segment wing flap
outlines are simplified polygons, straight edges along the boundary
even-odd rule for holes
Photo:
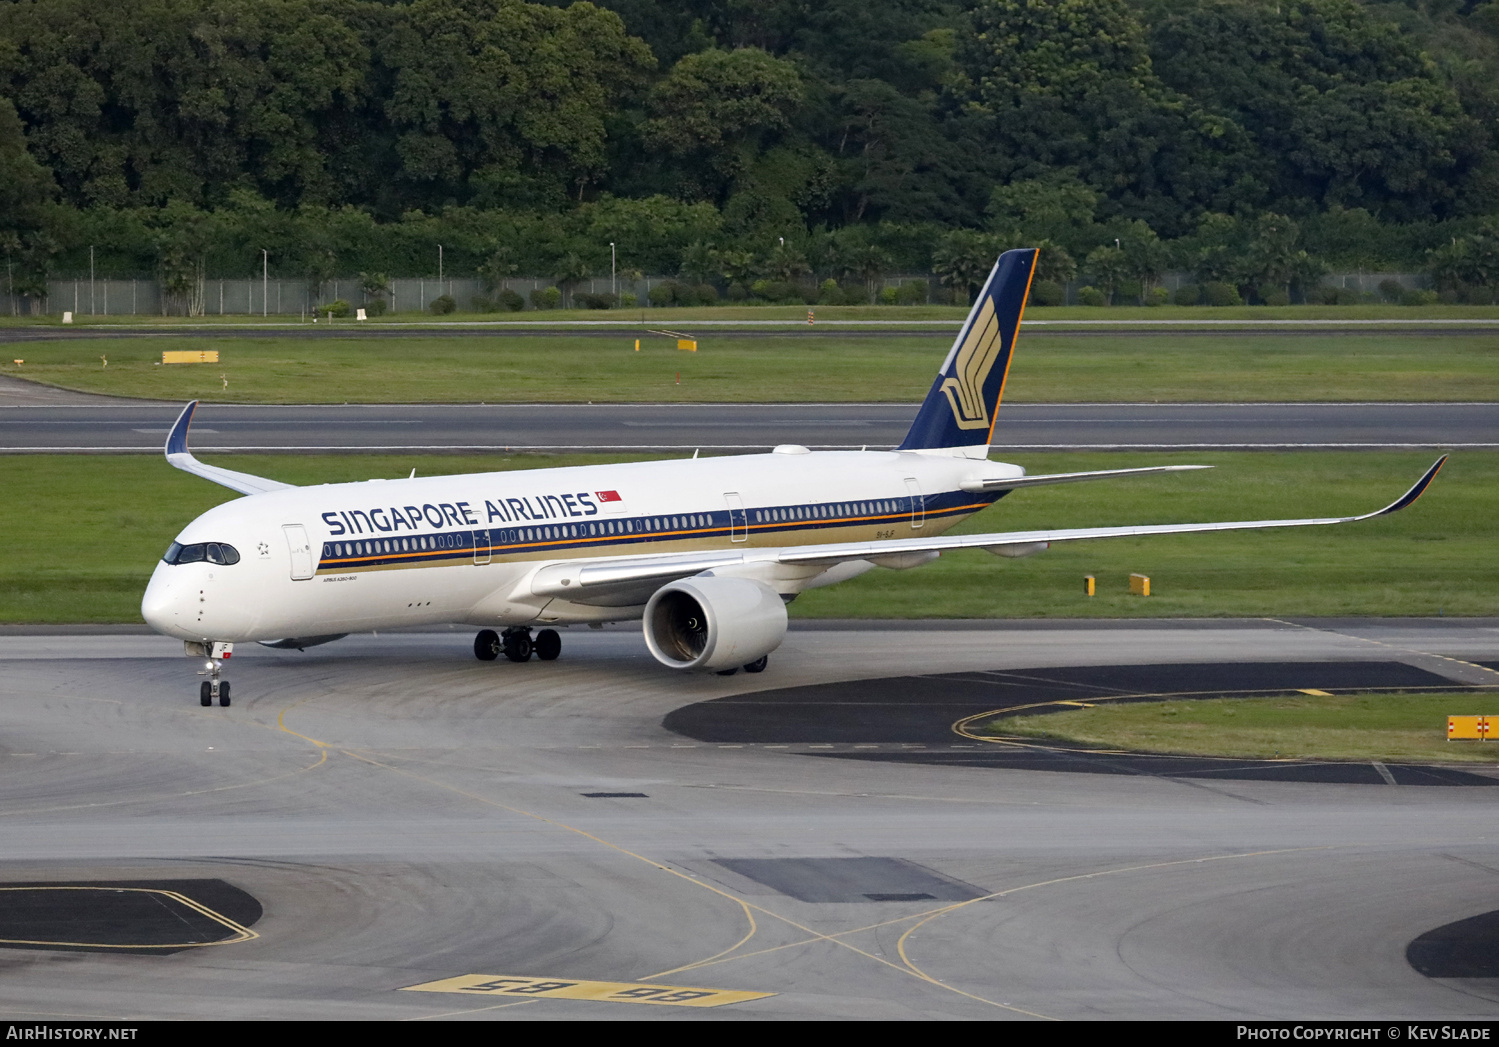
[[[165,459],[174,467],[247,495],[265,493],[294,486],[277,481],[202,463],[188,449],[188,434],[192,419],[199,402],[193,400],[185,406],[169,433],[165,445]]]

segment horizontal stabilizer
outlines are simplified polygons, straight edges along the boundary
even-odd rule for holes
[[[1210,469],[1214,466],[1196,465],[1171,465],[1167,466],[1146,467],[1054,474],[1046,474],[1020,477],[963,481],[959,486],[964,490],[974,493],[1008,490],[1029,487],[1078,482],[1122,476]]]
[[[273,480],[205,464],[196,459],[188,448],[188,431],[199,401],[192,401],[187,404],[169,432],[165,446],[165,458],[174,467],[242,493],[252,495],[288,488],[295,486]]]

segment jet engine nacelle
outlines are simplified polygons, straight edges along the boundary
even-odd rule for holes
[[[786,636],[788,618],[784,603],[779,594],[767,584],[749,579],[704,575],[673,582],[659,589],[647,603],[643,617],[644,638],[652,655],[666,667],[683,670],[717,671],[747,665],[776,649]]]

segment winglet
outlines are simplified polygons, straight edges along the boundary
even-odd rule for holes
[[[259,494],[294,486],[269,479],[205,464],[197,460],[189,449],[188,434],[192,419],[199,402],[195,400],[186,405],[169,432],[164,447],[165,458],[172,466],[245,494]]]
[[[1449,455],[1442,455],[1405,494],[1385,508],[1355,519],[1370,519],[1400,511],[1414,503],[1425,491],[1443,467]]]
[[[188,403],[184,408],[168,434],[165,446],[165,453],[169,458],[175,454],[188,454],[188,431],[194,414],[199,402],[195,400]]]

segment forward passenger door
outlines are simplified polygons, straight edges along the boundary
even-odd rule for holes
[[[315,562],[306,528],[300,524],[283,525],[283,531],[290,551],[290,571],[292,580],[309,580],[315,575]]]

